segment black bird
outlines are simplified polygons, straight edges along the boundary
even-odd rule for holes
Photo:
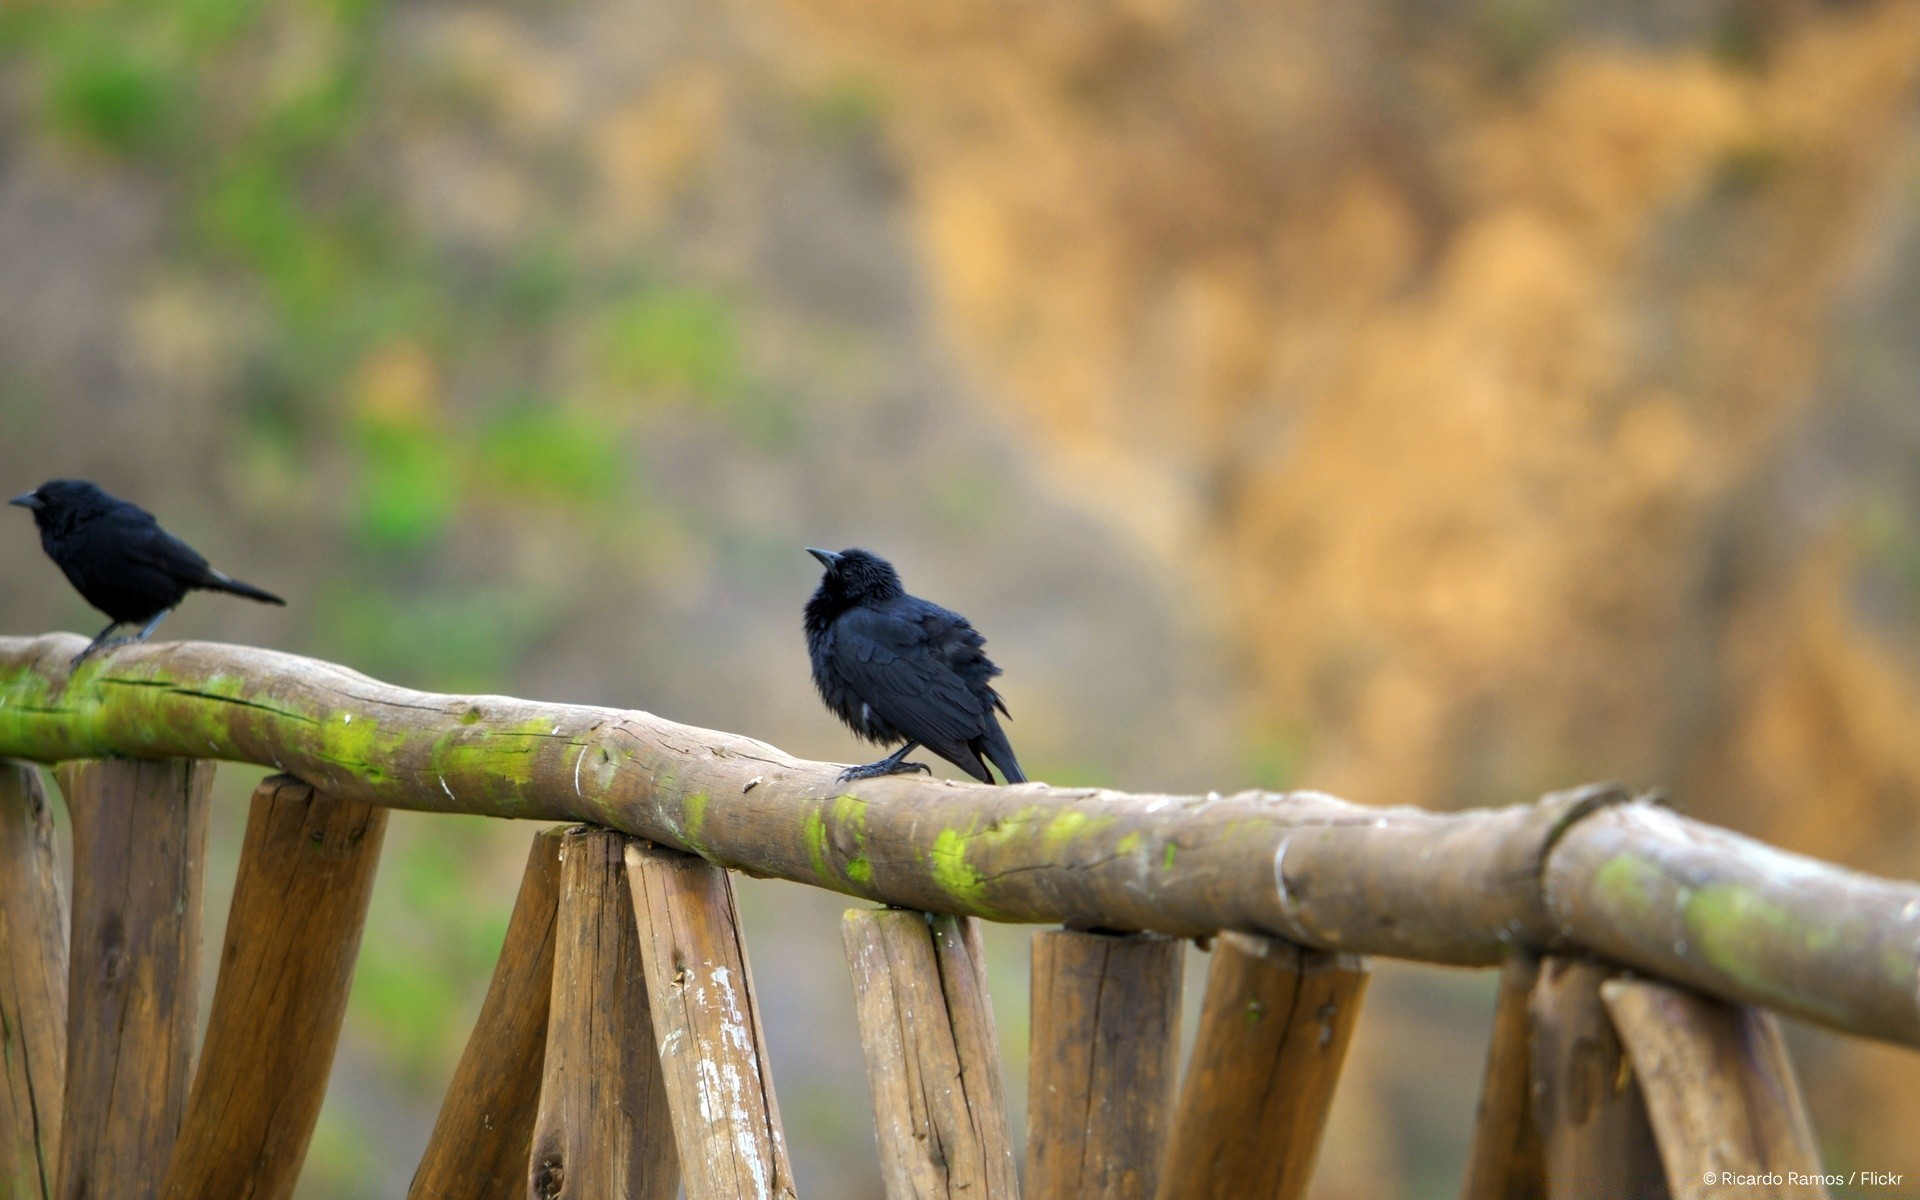
[[[834,552],[808,548],[826,569],[821,583],[805,607],[805,627],[814,680],[827,706],[861,738],[880,744],[906,741],[895,753],[874,763],[848,768],[839,778],[849,780],[927,769],[926,764],[902,761],[921,744],[984,783],[994,782],[983,759],[997,767],[1008,784],[1027,781],[994,712],[1007,710],[989,681],[1002,672],[983,652],[984,639],[961,615],[906,593],[892,564],[861,548]]]
[[[52,480],[7,502],[32,511],[45,553],[56,563],[87,602],[111,618],[111,622],[73,661],[75,665],[102,647],[145,638],[191,589],[223,591],[265,603],[285,605],[281,598],[213,569],[202,555],[160,527],[152,515],[140,507],[114,497],[88,481]],[[110,635],[123,624],[143,625],[135,637],[108,640]]]

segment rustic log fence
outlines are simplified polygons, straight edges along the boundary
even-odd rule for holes
[[[843,930],[889,1197],[1292,1197],[1304,1194],[1347,1044],[1359,1018],[1369,954],[1502,970],[1465,1197],[1820,1195],[1819,1162],[1773,1011],[1863,1036],[1920,1046],[1920,889],[1784,853],[1610,787],[1586,787],[1513,808],[1445,814],[1358,806],[1319,793],[1147,796],[1030,784],[1002,789],[900,777],[839,784],[834,766],[798,760],[753,740],[627,711],[400,690],[324,662],[246,648],[187,643],[126,646],[70,669],[78,637],[0,638],[0,761],[0,807],[0,1021],[7,1073],[0,1095],[0,1198],[289,1196],[321,1101],[389,807],[586,823],[537,834],[492,983],[411,1189],[409,1198],[784,1197],[795,1191],[728,870],[813,884],[891,907],[850,910]],[[205,1045],[192,1048],[207,778],[216,759],[278,768],[254,795]],[[1017,1172],[976,920],[1064,925],[1035,936],[1029,1155]],[[1191,1064],[1178,1064],[1180,937],[1209,941],[1213,961]],[[76,827],[71,918],[58,883],[48,806],[30,762],[54,763]]]

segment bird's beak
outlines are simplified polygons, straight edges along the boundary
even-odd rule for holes
[[[840,554],[822,549],[808,547],[807,552],[818,560],[829,571],[835,567],[840,558]]]
[[[40,506],[40,501],[36,490],[21,494],[10,499],[8,505],[21,507],[36,511]]]

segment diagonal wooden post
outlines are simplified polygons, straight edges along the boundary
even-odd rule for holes
[[[1113,935],[1057,929],[1033,935],[1027,1194],[1040,1200],[1121,1200],[1153,1196],[1170,1123],[1177,1068],[1182,955],[1186,943],[1157,935]]]
[[[843,932],[872,1099],[883,1180],[890,1200],[1017,1200],[1019,1187],[977,921],[901,910],[851,909],[843,918]]]
[[[1776,1020],[1770,1013],[1717,1001],[1659,981],[1616,979],[1601,985],[1602,997],[1635,1067],[1673,1195],[1681,1200],[1706,1200],[1717,1197],[1825,1197],[1820,1163],[1796,1079]]]
[[[144,1200],[156,1196],[184,1114],[191,1076],[197,1009],[198,964],[208,800],[214,764],[189,760],[131,761],[67,762],[56,772],[73,818],[75,863],[67,1041],[67,1076],[57,1194],[65,1200]]]
[[[673,1200],[680,1179],[672,1128],[653,1032],[638,936],[624,860],[625,835],[599,828],[575,827],[562,840],[558,924],[541,1095],[530,1155],[528,1188],[532,1200]]]
[[[0,1195],[23,1200],[49,1200],[54,1186],[65,1078],[68,963],[67,915],[58,875],[51,811],[36,768],[28,764],[0,760],[0,1037],[4,1038],[4,1079],[0,1079]]]
[[[1665,1200],[1668,1190],[1640,1087],[1601,1001],[1600,986],[1612,973],[1610,968],[1591,962],[1549,957],[1543,960],[1528,1008],[1533,1029],[1531,1060],[1535,1111],[1544,1150],[1548,1195],[1553,1200],[1589,1200],[1596,1196],[1634,1200]]]
[[[487,995],[451,1081],[407,1200],[525,1200],[527,1165],[540,1096],[552,993],[563,826],[536,834]]]
[[[291,776],[271,776],[255,790],[244,839],[206,1036],[186,1115],[161,1194],[167,1200],[194,1200],[225,1196],[283,1200],[293,1192],[322,1103],[345,1009],[387,819],[387,810],[333,799]]]
[[[1305,1195],[1344,1058],[1359,1012],[1369,974],[1364,962],[1353,956],[1305,950],[1284,941],[1228,932],[1215,941],[1201,1021],[1157,1194],[1160,1200],[1238,1200],[1245,1197],[1290,1200]]]
[[[624,853],[647,985],[651,1022],[688,1200],[791,1200],[796,1194],[766,1055],[765,1042],[729,873],[694,856],[630,840]]]
[[[1533,1035],[1527,1006],[1540,973],[1539,960],[1523,953],[1510,958],[1501,969],[1493,1027],[1462,1200],[1545,1200],[1547,1189],[1543,1147],[1532,1104],[1531,1046]]]

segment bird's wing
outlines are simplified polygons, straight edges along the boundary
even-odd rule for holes
[[[982,732],[987,711],[987,702],[950,666],[945,643],[971,628],[959,617],[929,605],[925,611],[856,608],[837,620],[831,647],[832,663],[866,704],[909,737],[927,743],[962,743]]]
[[[129,556],[185,582],[202,583],[214,577],[208,560],[186,543],[159,526],[150,516],[143,522],[130,522],[126,539]]]

